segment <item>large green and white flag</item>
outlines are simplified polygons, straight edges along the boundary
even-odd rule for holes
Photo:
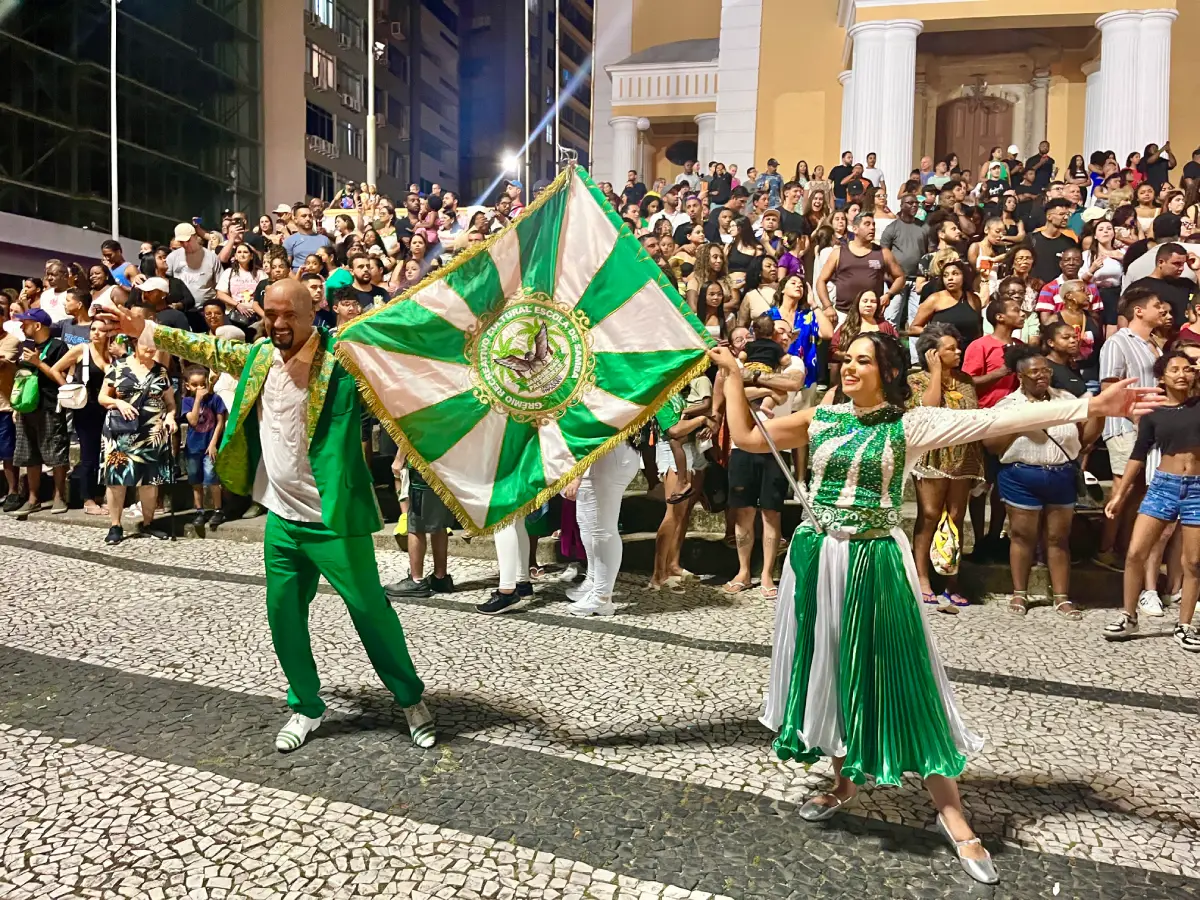
[[[425,478],[471,532],[487,533],[540,506],[602,455],[636,430],[705,366],[704,352],[713,340],[582,169],[569,168],[515,222],[381,308],[350,323],[338,336],[336,355],[356,377],[374,413]]]

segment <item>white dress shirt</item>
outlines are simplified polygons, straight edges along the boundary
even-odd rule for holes
[[[282,353],[274,350],[271,366],[257,404],[259,420],[261,458],[254,482],[253,498],[264,507],[282,518],[294,521],[320,523],[322,519],[320,498],[309,459],[307,429],[308,390],[309,376],[319,336],[315,331],[304,346],[288,362],[284,362]]]
[[[272,362],[257,404],[261,452],[251,497],[268,510],[285,519],[302,522],[318,523],[322,521],[321,502],[308,454],[307,420],[309,375],[320,335],[315,332],[289,362],[273,347],[262,352],[272,352]],[[156,324],[148,321],[138,341],[153,346]]]

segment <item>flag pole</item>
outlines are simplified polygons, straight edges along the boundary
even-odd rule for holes
[[[814,528],[820,533],[824,533],[825,529],[818,519],[810,503],[804,490],[797,482],[790,468],[786,463],[757,410],[751,403],[748,407],[755,424],[762,434],[777,464],[789,483],[796,497]]]

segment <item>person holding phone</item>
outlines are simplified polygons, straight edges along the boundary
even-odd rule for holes
[[[35,405],[26,411],[18,411],[16,415],[16,441],[13,462],[18,468],[25,468],[29,489],[29,498],[13,512],[21,522],[44,507],[39,498],[43,466],[52,467],[54,482],[54,496],[50,512],[59,514],[67,512],[66,476],[69,459],[69,440],[65,412],[58,409],[58,388],[66,379],[52,370],[68,351],[67,345],[51,333],[52,318],[46,310],[38,308],[20,313],[13,318],[20,323],[24,337],[19,367],[35,377],[37,387]]]

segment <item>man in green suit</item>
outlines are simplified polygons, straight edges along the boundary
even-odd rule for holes
[[[264,545],[268,619],[275,651],[289,685],[288,702],[294,714],[277,736],[276,748],[283,753],[297,749],[321,723],[325,709],[308,630],[309,608],[322,574],[347,603],[351,618],[376,672],[404,710],[414,744],[427,749],[435,743],[433,719],[422,700],[423,686],[413,667],[398,617],[387,601],[378,577],[372,534],[382,525],[361,443],[360,400],[354,378],[334,359],[332,334],[315,326],[311,295],[299,281],[284,279],[267,288],[263,306],[268,337],[251,344],[234,343],[146,322],[133,311],[118,308],[102,314],[121,331],[170,354],[240,378],[215,467],[223,484],[235,493],[249,494],[269,511]]]

